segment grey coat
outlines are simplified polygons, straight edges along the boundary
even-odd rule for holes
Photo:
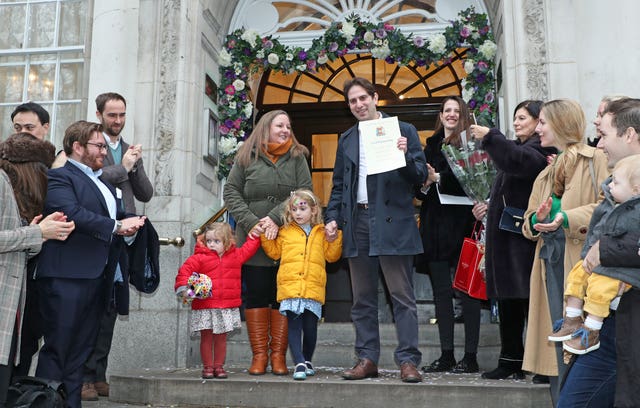
[[[370,234],[370,256],[389,255],[415,255],[423,252],[422,244],[416,221],[413,200],[415,187],[423,182],[427,176],[426,162],[415,127],[405,122],[399,122],[401,135],[407,138],[406,166],[395,170],[367,176]],[[358,256],[354,229],[357,207],[356,197],[359,165],[359,133],[357,123],[339,138],[333,176],[333,185],[325,216],[326,223],[335,220],[343,233],[343,257],[349,258]]]
[[[142,158],[137,161],[129,173],[122,164],[114,165],[114,159],[110,149],[107,147],[107,155],[104,160],[104,166],[102,169],[103,173],[102,178],[122,191],[122,198],[124,202],[126,214],[137,214],[134,198],[142,202],[147,202],[152,198],[153,192],[153,188],[145,171]],[[129,145],[121,137],[120,142],[122,146],[122,156],[129,149]]]
[[[8,177],[4,171],[0,170],[0,364],[7,366],[14,329],[17,311],[23,312],[26,292],[26,285],[25,278],[27,262],[27,258],[36,254],[40,251],[43,242],[40,228],[36,225],[22,226],[18,208],[12,187]],[[17,351],[15,364],[19,362],[19,350]],[[16,344],[20,344],[19,337]]]
[[[591,246],[600,239],[601,265],[595,267],[592,272],[621,280],[637,288],[640,288],[640,264],[637,244],[640,233],[640,197],[634,197],[623,203],[616,205],[610,193],[608,185],[612,178],[608,178],[602,185],[604,199],[595,209],[590,223],[589,230],[581,255],[583,260]],[[617,243],[622,245],[625,241],[625,237],[630,237],[631,242],[635,241],[636,245],[628,250],[627,256],[621,256],[617,259],[612,259],[606,251],[616,251],[618,247]]]

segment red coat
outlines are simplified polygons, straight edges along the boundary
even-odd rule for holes
[[[221,256],[200,243],[196,244],[194,254],[188,258],[180,268],[176,277],[175,286],[176,292],[183,290],[187,287],[188,278],[195,272],[209,276],[212,282],[212,297],[205,299],[194,299],[192,303],[192,309],[227,308],[239,307],[241,303],[241,266],[256,253],[260,245],[260,239],[248,239],[241,248],[233,246]]]

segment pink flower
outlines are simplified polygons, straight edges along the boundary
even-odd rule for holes
[[[236,43],[236,41],[232,39],[230,40],[229,40],[227,44],[227,48],[232,49],[235,47]]]
[[[486,104],[481,105],[479,109],[480,112],[482,112],[486,111],[490,112],[490,108],[488,104],[484,103]]]
[[[235,87],[234,89],[233,85],[228,85],[225,89],[225,93],[229,95],[234,95],[235,93]]]
[[[464,25],[460,31],[460,33],[461,37],[466,38],[470,36],[471,32],[471,31],[468,26]]]
[[[486,72],[488,69],[488,64],[484,61],[479,61],[477,64],[478,70],[479,68],[481,72]]]
[[[219,130],[220,134],[225,135],[227,135],[229,132],[229,128],[223,125],[220,125]]]
[[[394,26],[390,24],[386,23],[385,22],[383,26],[386,31],[392,31],[394,30]]]
[[[315,70],[316,66],[316,60],[310,59],[306,61],[306,63],[308,70]]]

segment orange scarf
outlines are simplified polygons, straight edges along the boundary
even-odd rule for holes
[[[267,148],[266,152],[263,148],[263,151],[268,158],[275,164],[281,156],[285,154],[290,150],[292,143],[292,138],[289,138],[286,142],[282,143],[267,143]]]

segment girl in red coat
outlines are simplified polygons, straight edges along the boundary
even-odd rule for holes
[[[241,265],[255,254],[260,246],[260,241],[254,232],[250,233],[246,242],[241,248],[236,248],[232,229],[228,223],[216,222],[207,226],[204,236],[204,243],[198,241],[193,255],[188,258],[180,268],[176,277],[175,288],[176,294],[185,301],[192,301],[188,294],[188,279],[194,272],[207,275],[212,281],[211,297],[204,299],[194,298],[191,303],[192,311],[190,322],[190,335],[200,332],[200,351],[203,364],[202,379],[228,378],[223,367],[226,355],[226,343],[227,333],[241,327],[239,308],[241,304]]]

